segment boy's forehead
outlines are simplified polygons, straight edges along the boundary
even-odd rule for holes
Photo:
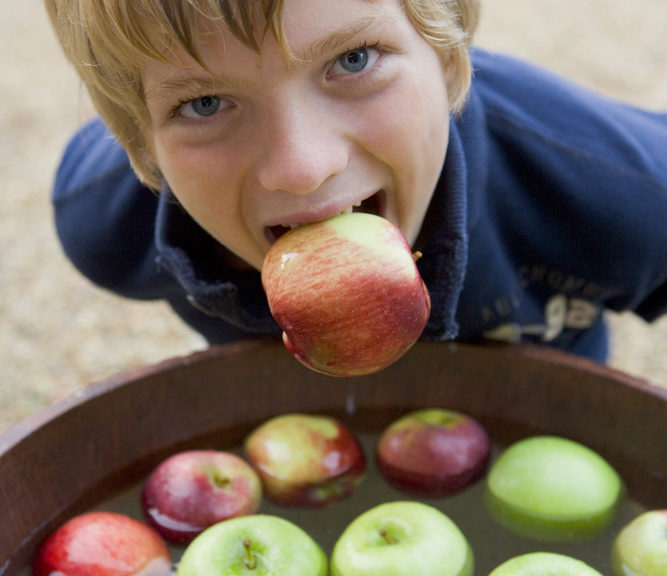
[[[350,39],[367,29],[373,28],[377,29],[391,22],[395,23],[403,11],[398,0],[351,0],[321,1],[311,4],[304,0],[294,0],[296,4],[309,5],[302,10],[288,10],[286,6],[283,22],[286,38],[291,49],[300,58],[307,59],[312,48],[322,48],[318,52],[325,50],[329,44]],[[321,4],[318,11],[315,4]]]
[[[293,65],[310,62],[342,47],[349,49],[356,47],[346,45],[369,30],[378,33],[389,25],[397,25],[402,17],[408,20],[398,0],[338,0],[334,2],[327,0],[285,0],[281,23],[286,45],[281,48]],[[198,46],[203,62],[214,71],[216,62],[224,59],[226,54],[234,56],[246,53],[246,64],[252,60],[258,65],[262,60],[267,43],[275,43],[279,40],[269,32],[259,40],[259,52],[237,39],[227,25],[199,17],[195,30]],[[171,64],[187,68],[199,68],[198,63],[191,53],[182,46],[176,47],[172,46],[170,50],[172,55]],[[254,28],[260,30],[270,30],[271,25],[257,16],[257,22]],[[376,40],[368,38],[369,43]]]
[[[282,12],[274,17],[280,21],[266,22],[260,10],[256,11],[252,29],[269,32],[282,27],[290,51],[299,59],[307,59],[310,46],[319,39],[331,36],[336,39],[345,35],[351,37],[373,24],[378,24],[395,19],[401,15],[405,16],[400,0],[335,0],[285,0]],[[202,39],[206,45],[206,39],[215,41],[221,33],[227,35],[231,34],[229,28],[210,21],[200,22],[199,26]],[[262,44],[262,34],[260,33],[260,49]]]

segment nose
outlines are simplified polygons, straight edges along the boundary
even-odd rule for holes
[[[344,171],[348,163],[348,153],[347,144],[339,125],[332,121],[326,111],[317,107],[309,108],[297,100],[277,105],[264,123],[262,153],[257,165],[257,175],[260,185],[267,191],[306,195],[316,190],[331,177]]]

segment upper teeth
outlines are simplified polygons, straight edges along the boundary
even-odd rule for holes
[[[340,213],[341,215],[345,214],[349,214],[353,213],[354,206],[355,207],[360,207],[362,203],[361,202],[357,202],[352,206],[350,206],[346,208]],[[293,229],[298,227],[302,225],[303,224],[296,223],[294,224],[290,224],[288,225],[290,229]]]

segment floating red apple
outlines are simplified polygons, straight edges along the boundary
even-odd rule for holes
[[[207,527],[224,520],[257,512],[261,503],[262,492],[260,479],[252,467],[244,460],[233,453],[213,450],[190,450],[175,454],[159,464],[146,481],[141,496],[142,509],[147,520],[167,541],[176,544],[187,544]]]
[[[282,329],[285,346],[302,363],[315,371],[336,376],[353,376],[377,372],[399,359],[420,337],[429,317],[430,297],[417,269],[411,249],[401,231],[387,220],[371,214],[352,213],[295,228],[279,238],[272,246],[265,259],[262,270],[262,281],[273,317]]]
[[[432,408],[410,412],[387,427],[381,435],[376,446],[376,460],[379,470],[389,483],[401,491],[424,497],[443,497],[451,495],[467,487],[483,475],[488,465],[491,448],[490,440],[486,431],[479,422],[467,415],[446,409]]]
[[[124,515],[110,512],[90,512],[73,518],[61,526],[47,538],[39,548],[33,560],[33,576],[48,576],[57,574],[67,576],[167,576],[171,574],[172,564],[166,544],[150,526]]]
[[[245,441],[245,451],[247,459],[258,471],[262,481],[266,497],[274,503],[283,506],[322,507],[345,498],[351,494],[362,479],[366,468],[365,455],[358,439],[346,426],[337,419],[321,415],[293,414],[279,416],[267,421],[252,432]]]

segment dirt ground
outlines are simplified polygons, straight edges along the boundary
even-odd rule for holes
[[[54,232],[49,198],[51,183],[62,149],[74,128],[91,114],[85,94],[59,51],[39,0],[0,2],[0,98],[0,178],[2,193],[0,212],[0,432],[24,416],[115,372],[203,348],[204,342],[187,328],[161,303],[141,303],[122,300],[91,285],[75,271],[62,254]],[[667,109],[667,3],[663,0],[512,0],[486,1],[478,44],[529,59],[612,96],[655,109]],[[613,328],[613,366],[667,387],[667,317],[651,326],[628,314],[610,317]]]

